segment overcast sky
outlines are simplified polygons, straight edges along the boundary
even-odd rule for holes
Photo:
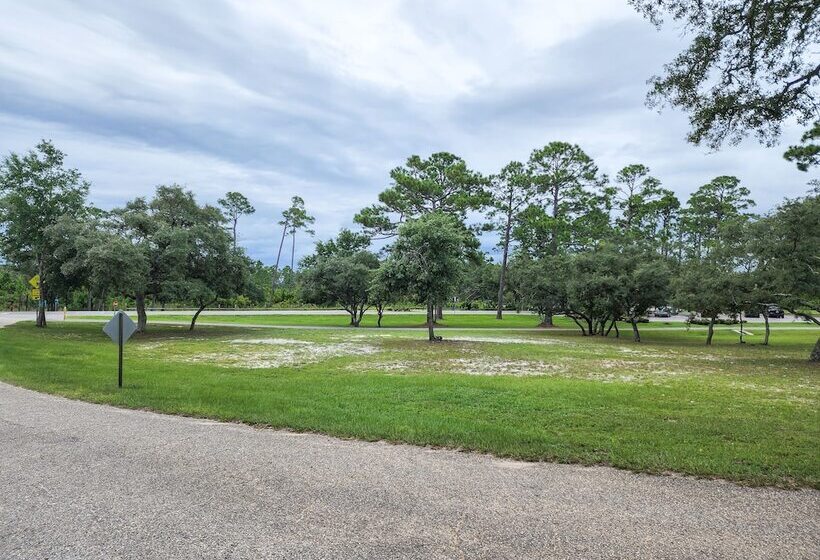
[[[610,176],[626,164],[641,162],[682,198],[718,174],[736,174],[749,189],[763,212],[785,197],[803,194],[810,177],[782,159],[783,146],[768,149],[750,140],[715,154],[684,142],[688,122],[682,114],[667,110],[660,115],[644,106],[647,79],[687,44],[675,28],[658,32],[621,0],[527,1],[259,1],[147,2],[0,0],[0,151],[26,151],[43,138],[51,138],[92,183],[91,199],[105,209],[151,192],[156,184],[180,183],[194,191],[200,200],[213,203],[227,190],[243,191],[257,208],[256,215],[240,220],[240,240],[252,256],[271,264],[278,246],[277,218],[293,194],[301,195],[316,218],[317,235],[325,239],[352,222],[352,216],[389,184],[389,170],[411,155],[450,150],[481,172],[492,173],[512,159],[526,160],[532,149],[555,139],[579,143]],[[783,145],[798,139],[800,129],[787,126]],[[302,238],[297,253],[310,253],[313,243]]]

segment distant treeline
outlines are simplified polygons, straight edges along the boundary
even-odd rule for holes
[[[720,315],[754,311],[766,314],[771,303],[820,325],[820,204],[817,184],[803,197],[785,201],[766,216],[757,215],[748,189],[734,176],[719,176],[696,189],[684,204],[643,164],[630,164],[608,178],[579,146],[557,141],[533,151],[526,162],[511,162],[494,175],[485,176],[469,168],[464,160],[450,153],[436,153],[425,159],[415,155],[390,172],[390,183],[375,203],[353,217],[360,231],[343,230],[333,239],[316,242],[316,251],[295,265],[295,235],[314,223],[299,196],[282,215],[276,263],[271,267],[249,258],[237,243],[237,220],[255,209],[241,193],[230,192],[215,206],[199,204],[192,192],[176,185],[158,186],[152,198],[137,198],[109,212],[88,204],[88,185],[79,171],[63,167],[64,154],[46,140],[30,152],[7,156],[0,169],[0,247],[7,265],[0,270],[0,296],[4,307],[26,306],[27,278],[39,273],[42,302],[38,323],[45,326],[45,308],[63,304],[72,309],[110,309],[114,299],[137,308],[139,329],[146,329],[146,307],[249,307],[310,305],[344,307],[355,327],[370,308],[380,316],[388,306],[425,305],[428,311],[431,340],[438,340],[433,328],[445,307],[495,308],[500,319],[506,309],[534,310],[548,327],[557,313],[571,317],[585,336],[619,334],[617,321],[631,322],[634,340],[640,340],[638,321],[653,307],[672,305],[701,315],[711,327]],[[479,249],[482,234],[499,241],[500,257],[496,263]],[[279,267],[286,237],[291,238],[289,266]],[[375,239],[389,240],[380,252],[370,249]]]

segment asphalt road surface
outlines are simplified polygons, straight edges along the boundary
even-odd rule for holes
[[[95,405],[42,394],[0,383],[0,559],[95,559],[424,558],[578,558],[669,559],[679,558],[816,559],[820,554],[820,492],[745,488],[724,482],[673,476],[650,477],[603,467],[527,463],[453,451],[353,441]]]

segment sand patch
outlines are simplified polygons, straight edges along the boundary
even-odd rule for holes
[[[486,357],[484,358],[453,358],[438,360],[431,366],[430,362],[401,360],[385,361],[363,364],[352,364],[346,367],[350,371],[373,370],[393,373],[400,372],[443,373],[492,376],[504,375],[509,376],[536,376],[553,374],[559,366],[540,361],[520,360],[507,360],[499,358]]]
[[[267,345],[286,345],[297,344],[308,345],[315,344],[312,342],[293,339],[281,338],[264,338],[262,339],[235,339],[228,341],[231,344],[244,344]]]
[[[185,355],[171,358],[188,363],[205,363],[223,367],[249,369],[268,369],[284,367],[298,367],[319,362],[336,357],[369,355],[379,352],[379,348],[372,345],[349,343],[322,343],[281,338],[266,338],[264,339],[235,339],[226,341],[230,347],[221,351],[204,352],[193,355]]]
[[[536,376],[552,374],[561,367],[556,364],[551,364],[541,361],[519,360],[508,360],[487,357],[478,359],[458,358],[447,360],[447,367],[459,373],[470,375],[485,375],[494,376],[498,375],[519,376]]]
[[[503,337],[479,336],[445,336],[444,341],[475,342],[497,343],[504,344],[533,344],[544,345],[567,344],[571,344],[570,342],[562,340],[545,338]]]

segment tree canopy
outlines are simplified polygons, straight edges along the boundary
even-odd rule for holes
[[[462,275],[467,257],[468,246],[465,242],[465,231],[454,217],[438,210],[408,221],[398,227],[398,235],[383,266],[379,271],[380,281],[420,303],[426,304],[428,312],[428,328],[430,341],[441,340],[434,333],[434,309],[435,305],[448,299],[456,288]]]
[[[820,46],[820,3],[811,0],[629,0],[632,5],[659,28],[668,18],[682,26],[684,33],[692,38],[690,45],[665,66],[663,74],[650,78],[649,106],[670,106],[682,109],[689,115],[690,127],[688,141],[715,149],[726,143],[738,143],[747,133],[753,133],[763,144],[772,145],[779,139],[783,123],[792,118],[807,126],[818,119],[817,99],[820,68],[816,55]]]
[[[64,165],[65,155],[49,141],[43,140],[34,149],[23,155],[12,153],[5,158],[0,166],[0,251],[7,260],[20,268],[40,275],[40,290],[44,301],[51,288],[48,270],[53,258],[54,247],[49,243],[48,228],[62,218],[82,220],[86,213],[86,200],[89,188],[89,184],[77,169],[67,169]],[[46,327],[45,307],[41,304],[36,321],[39,327]]]
[[[410,156],[404,166],[397,167],[389,173],[393,183],[379,195],[379,203],[364,209],[354,216],[354,221],[362,226],[365,232],[374,237],[391,237],[397,235],[399,226],[409,219],[415,218],[427,213],[440,212],[463,220],[467,211],[481,209],[488,201],[488,195],[484,188],[485,180],[480,174],[469,169],[464,160],[448,152],[438,152],[423,160],[419,155]]]

